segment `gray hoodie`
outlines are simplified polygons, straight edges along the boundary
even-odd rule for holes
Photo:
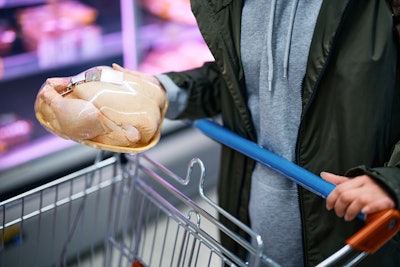
[[[257,132],[259,144],[273,152],[293,162],[295,155],[295,146],[301,113],[301,86],[305,71],[308,52],[316,20],[322,0],[246,0],[242,14],[241,45],[241,54],[248,93],[248,103]],[[249,211],[252,229],[261,235],[264,241],[266,255],[283,266],[302,266],[303,262],[302,247],[301,224],[298,200],[297,186],[281,175],[258,163],[252,176],[251,195]]]

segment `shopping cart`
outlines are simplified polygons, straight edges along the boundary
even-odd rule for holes
[[[221,245],[218,239],[219,231],[225,232],[261,261],[271,261],[262,255],[262,241],[256,247],[229,230],[219,222],[216,216],[218,212],[224,213],[206,193],[205,168],[201,160],[193,159],[189,164],[187,177],[181,178],[144,154],[137,155],[116,155],[77,172],[0,203],[1,224],[0,229],[1,246],[0,266],[164,266],[221,266],[225,264],[232,266],[246,266],[246,263]],[[177,189],[177,185],[198,186],[200,196],[196,202]],[[238,222],[254,239],[258,239],[257,235],[245,226]],[[207,207],[200,207],[197,202],[203,202]],[[224,214],[234,220],[229,214]]]
[[[0,203],[0,266],[170,266],[250,266],[276,266],[280,265],[263,253],[264,243],[259,235],[218,206],[213,190],[208,190],[205,166],[200,159],[196,158],[189,162],[186,177],[180,177],[145,154],[127,155],[117,154],[105,160],[99,152],[99,157],[93,165]],[[360,248],[361,254],[372,253],[395,234],[399,230],[400,220],[396,211],[390,211],[368,223],[368,234],[359,235],[342,250],[321,265],[328,265],[351,249],[359,249],[359,244],[368,246]],[[235,143],[235,139],[218,126],[208,121],[198,121],[197,127],[219,141],[215,133],[223,133],[223,139]],[[222,245],[219,239],[219,232],[223,232],[246,251],[248,256],[244,260]],[[245,239],[229,229],[217,219],[222,215],[247,233],[250,238]],[[198,197],[188,196],[177,188],[198,186]],[[290,171],[293,167],[285,165]]]

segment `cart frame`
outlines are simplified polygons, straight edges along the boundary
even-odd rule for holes
[[[138,266],[280,266],[275,261],[264,254],[264,242],[258,234],[220,207],[215,200],[206,193],[206,170],[202,161],[196,157],[188,163],[186,177],[180,177],[161,164],[144,154],[115,154],[111,157],[103,160],[101,151],[96,162],[91,166],[4,201],[0,203],[0,266]],[[249,156],[269,167],[284,174],[297,183],[325,198],[334,187],[326,182],[296,165],[280,158],[208,120],[196,121],[196,126],[212,138]],[[398,210],[387,210],[367,217],[365,227],[347,240],[345,246],[317,266],[330,266],[350,254],[347,266],[354,266],[367,255],[375,252],[398,232],[400,225],[400,215]],[[221,232],[246,251],[246,258],[242,259],[222,244],[218,239]],[[248,235],[248,239],[231,230],[218,219],[222,216],[228,220]],[[197,187],[198,194],[197,198],[189,197],[182,191],[186,187]]]
[[[247,260],[251,260],[253,266],[280,266],[262,253],[263,243],[259,235],[218,206],[206,193],[205,167],[202,161],[196,158],[189,162],[186,178],[180,177],[144,154],[130,155],[116,154],[112,157],[104,160],[98,160],[94,165],[9,199],[0,203],[0,266],[88,266],[224,266],[249,266]],[[223,232],[247,251],[249,256],[245,261],[230,251],[219,242],[219,231]],[[229,229],[219,221],[218,216],[225,216],[249,235],[257,242],[250,242]],[[202,201],[203,207],[179,190],[178,186],[197,186],[199,194],[197,200]],[[199,175],[193,174],[196,168]],[[94,228],[88,230],[88,224]]]

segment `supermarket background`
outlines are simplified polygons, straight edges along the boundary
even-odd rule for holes
[[[181,70],[198,66],[212,58],[201,37],[190,9],[189,0],[78,0],[0,0],[0,194],[1,201],[14,195],[82,168],[92,163],[97,152],[67,140],[62,139],[48,133],[36,120],[33,107],[36,95],[46,78],[71,76],[97,65],[109,65],[117,63],[129,68],[153,74],[169,71]],[[186,129],[183,123],[166,121],[163,131],[164,136]],[[175,155],[176,161],[181,161],[180,155]],[[211,152],[216,157],[218,153]],[[219,161],[215,158],[213,164]]]

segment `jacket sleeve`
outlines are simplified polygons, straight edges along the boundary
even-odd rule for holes
[[[391,155],[390,159],[386,165],[387,166],[381,167],[369,168],[365,166],[359,166],[348,171],[346,176],[353,177],[358,176],[363,174],[367,174],[375,179],[380,182],[383,187],[390,193],[395,201],[397,209],[400,207],[400,145],[400,140],[395,146]]]
[[[222,79],[218,68],[214,62],[207,62],[202,67],[182,72],[173,72],[165,73],[176,85],[182,89],[187,91],[188,95],[187,104],[177,119],[195,119],[205,117],[211,117],[220,113],[221,109],[220,89],[224,82]]]

